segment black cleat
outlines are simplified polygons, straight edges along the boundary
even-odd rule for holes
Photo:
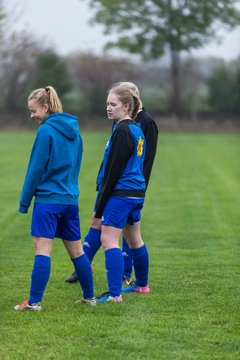
[[[73,283],[78,282],[78,280],[76,272],[75,271],[67,278],[66,278],[65,282],[69,283]]]

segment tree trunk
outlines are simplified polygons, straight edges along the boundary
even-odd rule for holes
[[[169,109],[170,113],[175,116],[179,117],[181,113],[180,89],[180,53],[176,51],[172,50],[171,51],[171,89]]]

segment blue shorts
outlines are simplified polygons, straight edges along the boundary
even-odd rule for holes
[[[80,226],[79,211],[78,205],[47,204],[35,203],[33,209],[31,229],[31,235],[33,236],[49,238],[49,239],[60,238],[66,240],[81,240]]]
[[[118,228],[123,229],[126,224],[132,225],[137,222],[140,221],[141,215],[140,213],[144,202],[144,198],[132,198],[116,196],[111,196],[108,201],[104,209],[102,219],[102,225],[112,226]]]

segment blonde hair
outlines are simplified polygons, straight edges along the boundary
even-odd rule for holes
[[[140,98],[134,93],[126,86],[120,85],[115,84],[108,92],[109,93],[113,93],[117,95],[119,99],[124,105],[127,104],[129,105],[129,114],[133,120],[134,119],[135,119],[141,107],[140,104],[141,106]]]
[[[49,108],[49,113],[52,114],[58,112],[63,112],[63,108],[60,100],[58,97],[57,93],[53,87],[51,86],[46,86],[45,88],[41,88],[33,90],[30,94],[27,101],[34,100],[41,106],[45,104],[47,104]]]
[[[134,83],[130,82],[118,82],[113,85],[111,90],[115,89],[113,88],[121,87],[126,89],[130,91],[134,96],[138,97],[138,98],[140,102],[140,108],[144,107],[143,106],[140,95],[140,92],[138,88]]]

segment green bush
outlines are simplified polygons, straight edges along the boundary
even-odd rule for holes
[[[224,114],[240,115],[240,66],[232,67],[224,65],[215,70],[212,75],[207,82],[209,90],[209,96],[208,100],[210,108],[216,112],[220,112]]]

